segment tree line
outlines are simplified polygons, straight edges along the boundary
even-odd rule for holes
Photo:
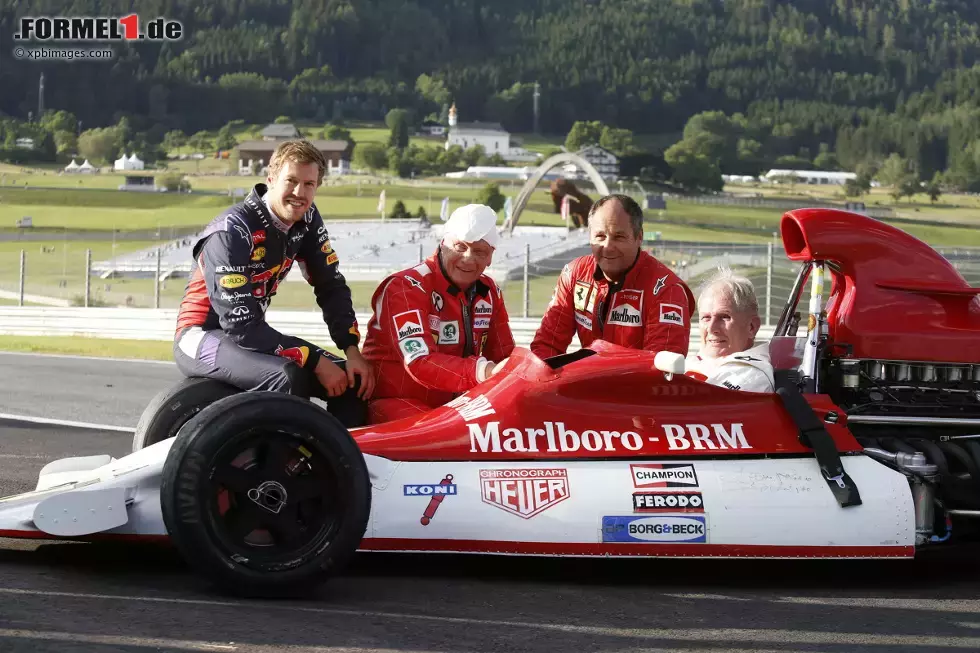
[[[980,190],[980,90],[980,4],[969,0],[420,0],[300,0],[284,5],[276,0],[216,0],[200,5],[166,0],[78,0],[70,5],[74,15],[107,16],[130,13],[182,21],[185,36],[178,42],[112,44],[117,56],[110,62],[14,61],[11,47],[0,51],[0,109],[8,118],[4,134],[23,131],[28,114],[37,110],[37,75],[46,74],[45,106],[70,112],[81,125],[47,132],[44,152],[59,151],[67,133],[114,127],[125,117],[132,133],[158,144],[169,131],[192,135],[239,120],[261,124],[281,115],[339,126],[351,120],[381,120],[394,108],[408,110],[415,121],[443,118],[454,101],[463,120],[497,121],[513,132],[532,131],[535,82],[540,85],[540,129],[547,134],[571,134],[579,123],[608,126],[606,140],[626,151],[624,134],[683,133],[683,139],[662,155],[676,181],[715,178],[715,173],[752,174],[771,166],[865,168],[876,170],[894,153],[923,181],[941,175],[944,183],[963,189]],[[21,16],[51,15],[51,3],[41,0],[0,0],[0,34],[17,33]]]

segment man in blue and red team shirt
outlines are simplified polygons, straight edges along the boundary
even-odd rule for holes
[[[499,239],[494,211],[486,205],[472,204],[456,209],[445,225],[442,241],[435,252],[419,265],[391,275],[380,284],[372,300],[374,312],[368,324],[363,354],[375,366],[378,382],[375,394],[369,405],[369,421],[373,424],[416,415],[442,405],[487,379],[502,367],[515,346],[502,293],[496,283],[483,273],[490,264]]]
[[[327,166],[322,154],[308,141],[286,141],[277,147],[269,163],[268,184],[257,184],[245,200],[227,209],[210,223],[193,246],[194,268],[179,309],[173,352],[178,367],[185,376],[214,378],[245,390],[277,391],[307,397],[315,396],[326,401],[328,410],[347,427],[362,426],[366,418],[366,401],[374,390],[374,372],[357,348],[360,338],[349,286],[338,268],[339,264],[324,223],[313,201]],[[333,342],[348,357],[345,361],[304,340],[277,331],[266,322],[265,313],[281,281],[288,275],[294,260],[312,288]]]
[[[671,351],[686,356],[689,349],[691,316],[695,309],[695,298],[686,284],[654,257],[641,249],[643,234],[643,210],[627,195],[612,194],[602,198],[593,205],[588,218],[592,254],[575,259],[565,266],[559,278],[555,292],[531,344],[531,351],[541,359],[565,353],[576,333],[583,348],[595,341],[599,339],[624,347],[653,351]]]

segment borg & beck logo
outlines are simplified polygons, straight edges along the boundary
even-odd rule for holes
[[[403,340],[407,338],[423,336],[424,331],[422,325],[422,320],[418,309],[394,315],[393,318],[398,340]]]
[[[641,492],[633,494],[633,506],[635,512],[680,512],[684,513],[691,512],[704,513],[702,496],[700,492],[682,493],[660,492]]]
[[[602,521],[602,542],[681,543],[707,543],[706,515],[672,515],[632,516],[603,516]]]
[[[611,310],[607,324],[629,327],[638,327],[642,326],[642,297],[643,291],[631,290],[623,290],[615,294],[614,304]]]
[[[692,464],[630,464],[634,487],[639,488],[663,488],[698,487],[698,481],[695,469]]]
[[[570,497],[567,470],[562,468],[526,468],[524,469],[502,469],[480,470],[482,497],[484,502],[525,519],[529,519]]]

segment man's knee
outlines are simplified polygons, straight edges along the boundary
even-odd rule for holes
[[[292,361],[286,361],[281,367],[278,373],[269,379],[268,387],[263,389],[291,394],[305,398],[310,398],[312,390],[312,384],[311,373]]]

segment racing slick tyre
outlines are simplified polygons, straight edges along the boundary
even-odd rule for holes
[[[212,378],[184,378],[173,386],[158,393],[149,403],[141,416],[136,428],[132,444],[133,453],[176,435],[181,427],[192,417],[209,405],[220,399],[242,392],[239,388]]]
[[[188,563],[224,590],[241,596],[276,597],[305,593],[341,569],[357,549],[366,530],[370,511],[371,487],[366,462],[352,437],[336,418],[309,400],[276,392],[250,392],[221,399],[194,416],[178,434],[163,468],[160,490],[163,520],[173,543]]]

